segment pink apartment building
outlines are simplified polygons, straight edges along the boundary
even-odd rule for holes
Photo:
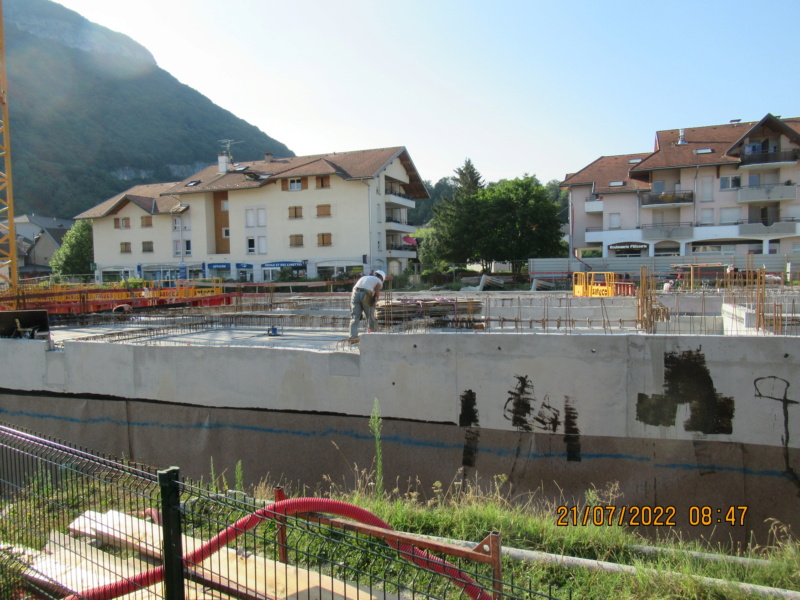
[[[747,123],[735,121],[721,125],[657,131],[654,152],[601,157],[576,173],[568,175],[562,184],[570,193],[570,246],[573,256],[588,250],[601,250],[604,257],[670,256],[768,254],[800,254],[800,200],[798,194],[800,143],[800,118],[782,118],[768,114],[760,121]]]

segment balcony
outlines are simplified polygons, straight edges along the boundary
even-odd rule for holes
[[[641,226],[642,232],[642,240],[679,239],[693,237],[694,231],[694,226],[692,222],[666,222],[668,223],[650,224],[645,224]]]
[[[415,208],[415,201],[407,194],[405,192],[401,185],[393,182],[387,182],[384,190],[385,202],[388,208]]]
[[[403,218],[393,217],[395,216],[385,215],[385,227],[387,232],[391,231],[407,233],[412,233],[417,230],[417,226],[409,224],[407,220]]]
[[[643,193],[640,195],[642,208],[667,205],[681,205],[694,203],[694,191],[676,191],[674,192],[652,193]]]
[[[756,165],[762,164],[766,165],[775,166],[775,163],[785,163],[790,164],[797,161],[800,150],[796,149],[791,150],[767,152],[749,154],[745,154],[740,157],[740,167]]]
[[[417,254],[417,246],[409,244],[387,244],[386,249],[386,253],[387,257],[402,258],[416,258]]]
[[[590,196],[585,198],[585,213],[603,213],[603,199],[592,196]]]
[[[797,191],[798,187],[796,185],[776,184],[768,184],[764,185],[740,188],[737,193],[737,202],[742,203],[765,202],[792,201],[797,199]]]
[[[799,221],[793,217],[790,217],[768,224],[760,222],[745,222],[739,224],[739,235],[743,236],[758,235],[770,236],[777,235],[798,235],[798,227]]]

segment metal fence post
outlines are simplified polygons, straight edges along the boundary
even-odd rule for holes
[[[166,600],[185,600],[184,584],[179,485],[178,486],[179,467],[171,467],[167,469],[158,471],[158,481],[161,491],[162,532],[163,546],[162,550],[164,573],[164,590]]]

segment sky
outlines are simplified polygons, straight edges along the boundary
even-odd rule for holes
[[[92,21],[130,37],[151,51],[160,68],[301,155],[405,145],[422,177],[435,183],[470,159],[487,182],[535,174],[541,181],[562,180],[602,156],[652,151],[657,130],[720,124],[735,119],[755,122],[768,113],[785,117],[800,117],[800,90],[794,26],[800,19],[800,0],[662,0],[658,1],[586,0],[404,0],[400,2],[376,0],[56,0]]]

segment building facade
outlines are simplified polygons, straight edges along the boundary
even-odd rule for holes
[[[287,158],[265,155],[264,161],[232,163],[227,153],[219,155],[217,164],[176,183],[137,186],[75,217],[79,219],[92,219],[97,280],[103,281],[137,276],[151,281],[216,277],[246,282],[274,281],[284,268],[309,277],[327,277],[380,269],[398,275],[416,255],[416,249],[405,240],[416,228],[407,222],[407,210],[414,207],[416,198],[428,198],[428,193],[405,147],[390,148]]]
[[[562,183],[570,192],[570,254],[579,256],[586,250],[602,251],[602,256],[684,256],[800,253],[800,200],[798,194],[800,143],[800,118],[784,119],[768,114],[760,122],[737,122],[713,126],[657,131],[654,152],[602,157],[576,173],[568,175]]]

